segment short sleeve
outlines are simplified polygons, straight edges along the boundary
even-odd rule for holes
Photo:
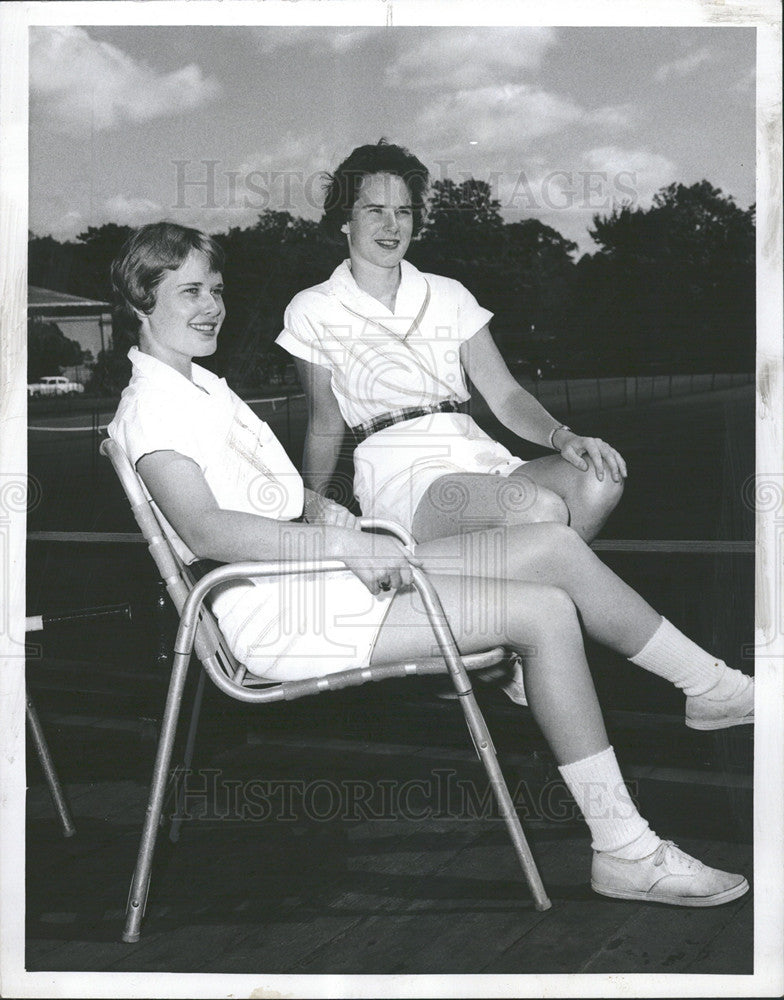
[[[204,471],[206,463],[193,421],[182,408],[177,408],[162,394],[146,393],[143,399],[123,400],[114,419],[108,428],[108,433],[122,448],[134,466],[145,455],[158,451],[171,450],[190,458]]]
[[[290,354],[307,362],[331,368],[331,364],[321,345],[318,331],[322,320],[319,316],[319,300],[321,296],[316,296],[308,289],[293,298],[284,312],[284,328],[276,339],[276,343]]]
[[[488,323],[493,316],[492,312],[479,305],[472,293],[461,284],[457,283],[459,288],[458,303],[458,321],[459,339],[461,343],[471,338]]]

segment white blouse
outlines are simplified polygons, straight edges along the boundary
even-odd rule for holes
[[[464,403],[469,397],[459,353],[460,345],[482,329],[492,316],[458,280],[423,273],[405,260],[401,262],[401,280],[393,313],[358,287],[345,260],[326,282],[298,293],[285,310],[284,329],[275,341],[294,356],[330,369],[332,389],[346,423],[352,427],[397,408],[428,406],[450,398]]]

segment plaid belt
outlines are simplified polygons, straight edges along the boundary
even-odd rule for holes
[[[442,412],[455,412],[459,410],[459,403],[453,399],[447,399],[435,404],[419,407],[406,407],[395,409],[376,417],[369,421],[351,427],[350,429],[357,443],[361,442],[373,434],[394,424],[410,420],[433,413]]]

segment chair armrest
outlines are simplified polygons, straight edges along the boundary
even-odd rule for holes
[[[409,550],[412,555],[416,542],[414,536],[401,525],[391,520],[384,519],[361,517],[358,522],[361,529],[373,531],[377,530],[389,532],[395,536]]]
[[[199,610],[209,591],[219,584],[235,579],[262,576],[347,570],[340,560],[319,560],[288,562],[239,562],[217,567],[198,580],[189,594],[183,607],[174,650],[175,654],[191,656],[198,622]],[[435,587],[421,568],[411,565],[413,583],[420,596],[448,669],[452,675],[459,695],[470,693],[471,686],[456,643]],[[406,531],[394,522],[379,520],[369,522],[368,527],[391,531],[400,538],[412,538]]]
[[[181,641],[189,632],[188,649],[192,646],[192,637],[195,632],[199,610],[207,595],[215,586],[232,580],[251,577],[279,576],[286,574],[338,571],[347,569],[344,563],[338,560],[321,560],[278,562],[245,561],[225,564],[209,571],[196,582],[185,600],[180,617],[180,624],[175,652],[181,651],[183,645]]]

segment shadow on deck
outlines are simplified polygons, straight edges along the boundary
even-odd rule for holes
[[[508,781],[554,907],[544,914],[534,911],[501,820],[493,812],[483,772],[466,743],[459,707],[434,698],[425,680],[395,692],[395,682],[288,706],[287,720],[270,727],[234,703],[210,716],[200,735],[194,772],[187,777],[182,836],[174,846],[162,832],[142,939],[135,945],[120,943],[124,902],[136,854],[154,748],[151,731],[136,720],[50,714],[52,745],[76,820],[77,836],[63,840],[44,785],[31,760],[28,798],[27,971],[142,971],[246,973],[505,973],[642,972],[751,974],[753,970],[753,911],[751,895],[720,908],[693,910],[608,900],[590,892],[590,839],[528,714],[486,691],[482,699]],[[686,731],[678,717],[610,712],[607,725],[622,758],[655,761],[624,766],[633,795],[656,830],[713,866],[751,873],[751,732],[736,730],[714,735]],[[674,743],[695,767],[665,766]]]

